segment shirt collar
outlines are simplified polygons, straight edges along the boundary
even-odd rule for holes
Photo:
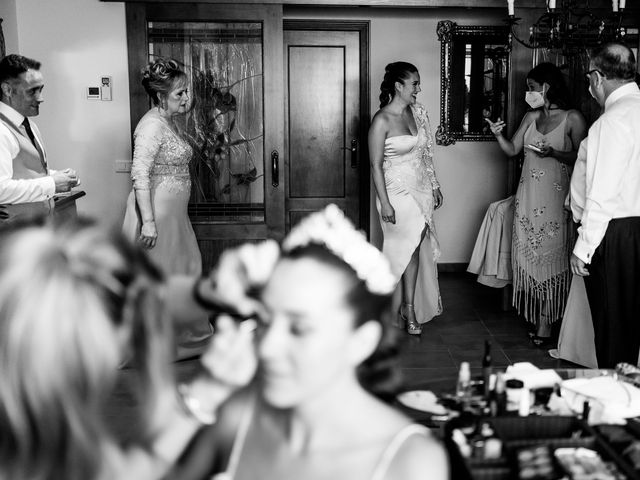
[[[25,117],[13,108],[4,102],[0,101],[0,112],[18,127],[23,123]]]
[[[635,82],[630,82],[623,85],[618,88],[611,93],[605,102],[605,110],[612,105],[616,101],[624,96],[634,93],[640,93],[640,90],[638,86]]]

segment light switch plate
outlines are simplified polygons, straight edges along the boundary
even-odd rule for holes
[[[100,99],[103,101],[112,101],[112,78],[109,76],[101,76]]]

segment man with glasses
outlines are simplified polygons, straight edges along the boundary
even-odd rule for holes
[[[572,209],[580,224],[577,241],[571,258],[571,268],[573,273],[584,277],[594,326],[597,359],[599,368],[610,368],[621,362],[638,364],[640,345],[640,133],[640,90],[635,82],[636,62],[632,51],[623,44],[610,43],[592,52],[588,73],[589,91],[604,111],[591,127],[586,140],[586,157],[582,166],[584,173],[571,177]]]

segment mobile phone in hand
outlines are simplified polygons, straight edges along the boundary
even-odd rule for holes
[[[542,153],[543,151],[542,149],[535,145],[531,144],[528,144],[523,147],[529,149],[538,153]]]

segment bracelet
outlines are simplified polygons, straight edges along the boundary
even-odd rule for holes
[[[145,224],[150,223],[154,223],[155,221],[155,219],[150,219],[152,220],[142,220],[142,223]]]
[[[191,417],[203,425],[210,425],[214,424],[217,418],[215,412],[206,411],[202,406],[200,400],[192,395],[189,388],[189,385],[185,384],[179,384],[177,388],[179,399],[184,411]]]

